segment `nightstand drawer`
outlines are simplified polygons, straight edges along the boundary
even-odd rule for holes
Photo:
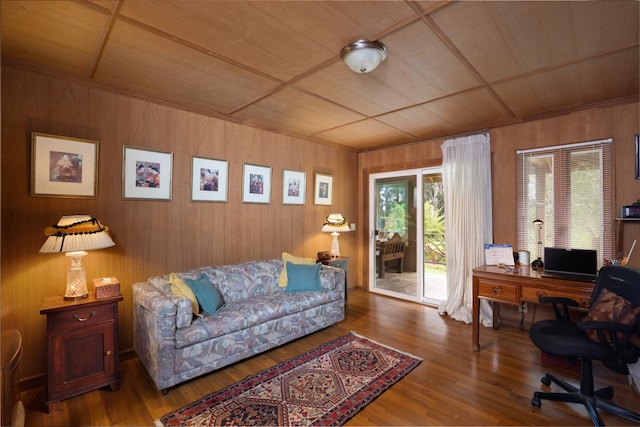
[[[115,318],[114,310],[117,310],[117,305],[113,304],[108,304],[106,305],[87,307],[80,306],[75,309],[69,310],[51,315],[50,317],[52,322],[52,331],[61,330],[78,327],[87,327],[102,322],[111,320]]]
[[[518,291],[518,287],[515,285],[493,283],[485,281],[480,281],[478,291],[479,289],[479,297],[491,299],[497,301],[519,305]]]
[[[522,300],[525,301],[538,303],[541,296],[548,297],[566,297],[575,300],[579,303],[581,308],[589,308],[590,294],[586,293],[582,294],[574,292],[564,292],[555,290],[543,289],[532,287],[524,287],[522,290]]]

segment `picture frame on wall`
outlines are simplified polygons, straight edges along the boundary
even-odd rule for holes
[[[228,161],[224,160],[192,156],[192,166],[191,201],[208,202],[219,202],[226,203],[228,199]]]
[[[138,148],[127,146],[123,146],[123,200],[159,200],[170,201],[172,198],[172,169],[173,153]]]
[[[31,165],[31,196],[42,197],[77,198],[86,198],[93,199],[97,198],[98,168],[98,161],[99,145],[98,141],[60,136],[34,132],[32,136]]]
[[[271,167],[244,163],[243,168],[243,180],[242,203],[255,203],[270,204],[271,186]]]
[[[636,179],[640,179],[640,134],[636,134],[635,137],[635,177]]]
[[[305,172],[290,170],[283,170],[283,204],[288,205],[305,205],[306,181],[306,174]]]
[[[314,199],[314,203],[317,205],[332,205],[332,176],[318,173],[315,174]]]

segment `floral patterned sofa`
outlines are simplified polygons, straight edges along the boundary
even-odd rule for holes
[[[286,287],[279,286],[279,279],[285,264],[280,258],[222,266],[201,268],[175,274],[149,278],[146,282],[139,282],[132,285],[134,301],[134,349],[159,390],[166,394],[169,387],[220,368],[334,324],[344,319],[345,307],[345,272],[340,269],[319,265],[319,290],[300,292],[288,292]],[[193,300],[174,294],[171,282],[176,276],[184,281],[206,279],[217,288],[224,304],[217,309],[214,314],[194,315]]]

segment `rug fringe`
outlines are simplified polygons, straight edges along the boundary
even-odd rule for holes
[[[378,345],[389,349],[405,355],[412,358],[422,361],[424,360],[423,358],[415,355],[408,352],[403,351],[388,345],[384,344],[365,336],[354,331],[349,332],[355,336],[369,341],[374,343]]]
[[[157,427],[164,427],[164,424],[159,420],[154,420],[154,426]]]

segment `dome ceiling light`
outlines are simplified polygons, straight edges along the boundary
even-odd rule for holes
[[[361,40],[357,40],[344,47],[341,51],[340,56],[348,67],[355,72],[360,73],[367,73],[372,71],[385,60],[387,53],[387,49],[385,45],[378,41]]]

